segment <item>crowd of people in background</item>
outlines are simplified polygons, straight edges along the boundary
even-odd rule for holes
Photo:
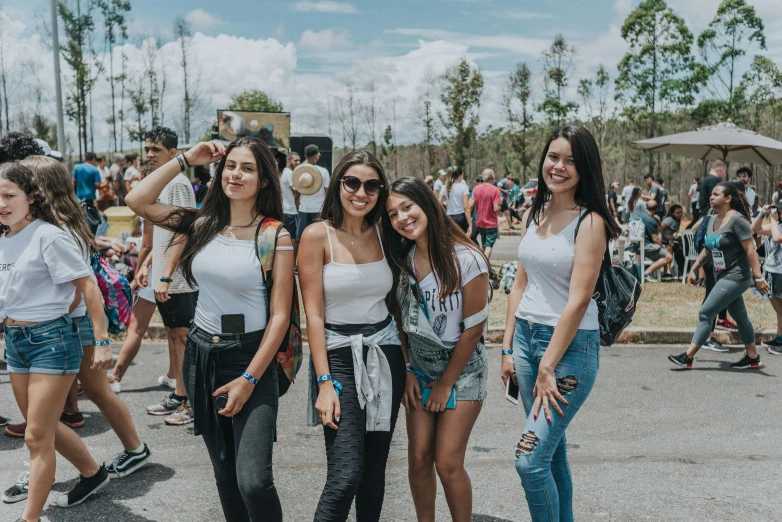
[[[359,520],[378,521],[382,510],[387,459],[401,406],[405,409],[410,487],[418,520],[434,520],[437,477],[443,485],[452,521],[471,520],[473,490],[464,462],[469,437],[487,395],[488,365],[483,336],[495,273],[489,263],[502,227],[521,235],[515,277],[509,296],[499,375],[508,391],[515,384],[525,412],[514,461],[533,520],[573,520],[573,486],[567,459],[565,430],[589,395],[597,376],[600,345],[598,307],[593,295],[605,254],[636,225],[644,242],[627,246],[649,282],[681,275],[686,263],[682,235],[690,233],[699,255],[685,278],[692,287],[702,280],[706,291],[690,347],[668,360],[689,369],[698,350],[726,351],[713,337],[714,328],[739,332],[747,352],[731,367],[746,370],[762,366],[743,296],[750,286],[769,297],[778,319],[777,337],[765,344],[770,354],[782,355],[782,200],[763,206],[752,186],[752,170],[743,166],[729,182],[726,163],[714,159],[708,175],[690,185],[685,206],[672,202],[663,179],[646,173],[642,186],[604,182],[599,151],[591,134],[581,126],[563,125],[553,133],[543,149],[537,180],[524,185],[509,171],[499,177],[486,167],[471,188],[460,165],[439,170],[436,177],[389,179],[380,161],[369,152],[351,151],[331,170],[321,165],[320,150],[313,143],[282,158],[257,138],[204,142],[180,153],[176,132],[161,126],[146,133],[143,160],[135,154],[115,154],[109,167],[106,156],[90,152],[70,171],[29,136],[12,132],[0,141],[0,313],[4,326],[6,362],[23,422],[6,426],[5,434],[26,439],[31,465],[3,495],[4,502],[26,501],[22,522],[39,521],[55,475],[55,447],[80,473],[76,485],[57,499],[62,508],[80,504],[111,480],[139,471],[152,457],[117,392],[157,309],[165,326],[170,363],[156,383],[169,391],[146,411],[174,427],[192,424],[208,450],[223,511],[228,520],[282,520],[283,513],[273,476],[273,445],[281,397],[293,379],[279,355],[298,323],[297,280],[301,288],[311,355],[308,379],[308,423],[323,427],[328,476],[313,519],[346,520],[353,504]],[[111,351],[104,297],[95,281],[101,258],[125,268],[135,296],[124,341],[115,364]],[[85,424],[75,399],[82,392],[99,407],[123,447],[111,460],[99,465],[73,430]],[[131,238],[107,238],[105,210],[125,204],[138,216]]]

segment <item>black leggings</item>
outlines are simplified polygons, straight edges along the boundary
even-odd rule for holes
[[[330,374],[343,385],[340,401],[341,416],[337,431],[324,425],[324,433],[327,461],[327,479],[314,516],[315,522],[339,522],[347,520],[354,497],[356,504],[356,522],[376,522],[380,520],[385,490],[385,471],[393,433],[405,385],[405,365],[400,345],[388,345],[380,347],[388,361],[392,376],[392,405],[391,432],[367,432],[365,428],[366,418],[365,411],[360,408],[353,370],[352,352],[350,347],[339,348],[328,352]],[[356,334],[354,326],[350,324],[351,332],[340,330],[343,335]],[[369,349],[364,346],[364,361]],[[330,330],[337,331],[339,327],[329,327]]]
[[[466,233],[469,228],[469,224],[464,213],[460,213],[462,214],[450,215],[448,216]]]

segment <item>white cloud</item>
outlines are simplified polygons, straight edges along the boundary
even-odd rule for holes
[[[542,51],[549,45],[550,40],[538,38],[525,37],[513,34],[491,35],[483,35],[464,33],[433,29],[405,28],[386,30],[386,33],[410,36],[431,40],[442,40],[461,43],[471,47],[497,49],[525,55],[539,56]]]
[[[309,11],[329,13],[351,14],[357,12],[355,7],[352,4],[344,2],[326,1],[313,2],[305,1],[295,3],[295,9],[298,11]]]
[[[186,21],[190,23],[195,30],[208,30],[217,26],[227,25],[227,22],[223,20],[218,16],[208,12],[203,9],[199,8],[189,12],[185,17]]]
[[[552,15],[549,13],[535,12],[531,12],[523,11],[521,12],[506,12],[498,13],[495,15],[502,18],[511,19],[523,20],[538,19],[551,19]]]
[[[302,34],[298,45],[305,50],[321,52],[325,52],[337,47],[344,47],[350,45],[349,34],[347,31],[335,31],[331,29],[327,29],[317,32],[307,29]]]

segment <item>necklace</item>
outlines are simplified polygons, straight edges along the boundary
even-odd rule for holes
[[[254,225],[257,220],[257,218],[247,225],[238,225],[235,227],[231,225],[226,226],[224,230],[225,232],[223,235],[228,238],[235,238],[234,229],[235,228],[247,228]]]

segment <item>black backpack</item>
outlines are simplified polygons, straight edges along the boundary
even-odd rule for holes
[[[598,305],[601,346],[611,346],[630,323],[635,312],[638,300],[642,292],[642,288],[636,270],[622,265],[613,266],[607,245],[594,293],[593,298]],[[579,219],[575,230],[574,241],[577,236],[580,225],[589,212],[585,212]]]
[[[80,205],[84,214],[90,232],[95,236],[101,223],[100,213],[92,201],[80,200]]]

